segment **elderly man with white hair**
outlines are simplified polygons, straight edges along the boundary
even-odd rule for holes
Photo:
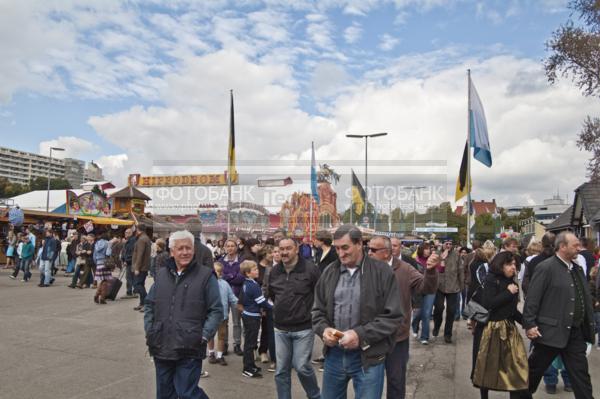
[[[218,281],[210,268],[201,266],[194,258],[194,236],[188,231],[178,231],[170,234],[169,245],[171,256],[166,265],[157,271],[155,281],[146,298],[145,305],[144,325],[149,353],[153,356],[156,370],[156,395],[158,399],[178,397],[187,399],[208,398],[198,385],[202,371],[202,361],[206,356],[206,344],[215,334],[220,323],[223,319],[223,309],[219,292]]]

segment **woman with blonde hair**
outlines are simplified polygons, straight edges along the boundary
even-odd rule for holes
[[[542,242],[535,240],[534,236],[527,246],[526,251],[525,250],[527,256],[518,274],[518,281],[522,283],[525,273],[530,261],[535,257],[541,253],[542,253],[543,249]]]

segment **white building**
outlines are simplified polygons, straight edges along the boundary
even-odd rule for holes
[[[535,216],[536,221],[544,225],[548,225],[557,219],[569,206],[559,195],[556,195],[551,198],[543,200],[543,204],[530,206],[512,206],[505,208],[507,216],[518,216],[523,209],[528,208],[532,208]]]
[[[84,161],[71,158],[60,159],[43,155],[8,148],[4,147],[0,147],[0,177],[6,177],[10,182],[27,185],[32,180],[39,177],[47,178],[50,169],[50,179],[56,179],[63,178],[69,181],[73,188],[77,188],[83,183],[89,181],[103,181],[102,169],[92,161],[86,166]]]

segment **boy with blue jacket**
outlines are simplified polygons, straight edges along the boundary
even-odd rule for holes
[[[242,318],[244,329],[243,370],[243,375],[250,378],[262,378],[261,368],[256,366],[254,358],[254,351],[257,346],[258,335],[261,322],[261,309],[272,309],[272,305],[264,297],[260,286],[256,280],[260,274],[256,262],[247,260],[242,262],[240,266],[240,273],[245,276],[245,280],[240,295],[240,301],[243,306]]]

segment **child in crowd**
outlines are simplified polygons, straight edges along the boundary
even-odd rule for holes
[[[261,309],[272,309],[272,306],[264,297],[260,286],[256,280],[259,275],[259,270],[256,262],[247,260],[242,262],[240,266],[240,273],[246,278],[240,296],[240,300],[243,306],[242,318],[244,329],[243,370],[243,375],[250,378],[262,378],[261,369],[255,365],[254,351],[257,347],[257,343],[261,320]]]
[[[215,357],[214,345],[214,338],[208,342],[209,362],[211,364],[220,364],[226,367],[227,363],[223,355],[227,330],[229,310],[231,306],[236,306],[238,299],[234,294],[230,286],[226,281],[222,279],[222,275],[223,265],[219,262],[215,262],[213,267],[216,275],[217,275],[221,300],[223,308],[224,319],[219,326],[217,333],[217,351]]]

